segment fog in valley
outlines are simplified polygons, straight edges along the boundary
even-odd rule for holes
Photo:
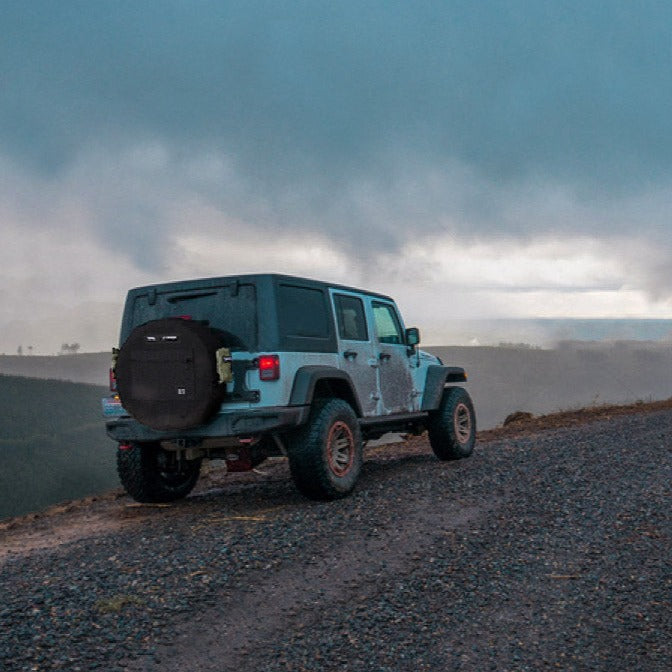
[[[439,357],[446,365],[465,367],[468,374],[467,386],[475,402],[479,428],[486,429],[502,424],[508,414],[519,410],[540,414],[595,405],[664,399],[672,397],[672,343],[640,341],[597,342],[563,341],[549,349],[525,344],[503,343],[498,346],[421,346]],[[50,356],[0,356],[0,374],[65,380],[107,387],[111,356],[107,353],[83,353],[78,355]]]

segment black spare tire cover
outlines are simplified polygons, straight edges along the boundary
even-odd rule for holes
[[[120,350],[116,365],[118,391],[123,408],[139,422],[158,430],[185,429],[203,424],[210,418],[221,404],[225,391],[225,385],[219,385],[215,351],[224,345],[222,335],[202,323],[178,318],[167,318],[149,322],[135,328]]]

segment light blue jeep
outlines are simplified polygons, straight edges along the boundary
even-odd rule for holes
[[[121,482],[132,497],[143,502],[169,501],[186,496],[196,484],[203,457],[225,459],[230,470],[249,470],[269,456],[287,455],[294,483],[303,494],[313,499],[333,499],[347,495],[355,485],[361,469],[363,443],[389,432],[420,434],[427,429],[433,451],[441,461],[470,456],[475,442],[476,423],[471,398],[462,386],[467,379],[463,368],[444,366],[439,359],[418,349],[419,329],[406,327],[392,298],[335,284],[276,274],[262,274],[214,278],[148,286],[129,291],[110,378],[115,395],[104,401],[108,435],[119,443],[118,468]]]

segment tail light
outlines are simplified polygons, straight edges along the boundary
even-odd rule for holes
[[[258,358],[259,368],[259,376],[261,381],[269,381],[278,380],[280,376],[280,361],[278,355],[263,355]]]
[[[109,371],[109,387],[111,391],[116,393],[118,390],[117,386],[116,369],[116,365],[118,358],[120,350],[113,346],[112,351],[111,365]]]

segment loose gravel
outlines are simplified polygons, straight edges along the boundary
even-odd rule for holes
[[[10,557],[0,568],[0,670],[124,670],[154,672],[160,670],[394,671],[441,670],[669,670],[672,657],[672,442],[672,411],[660,411],[480,443],[471,459],[441,464],[431,454],[424,438],[389,448],[368,460],[355,494],[333,503],[309,503],[296,493],[285,470],[260,482],[203,492],[169,508],[146,508],[142,520],[111,533]]]

